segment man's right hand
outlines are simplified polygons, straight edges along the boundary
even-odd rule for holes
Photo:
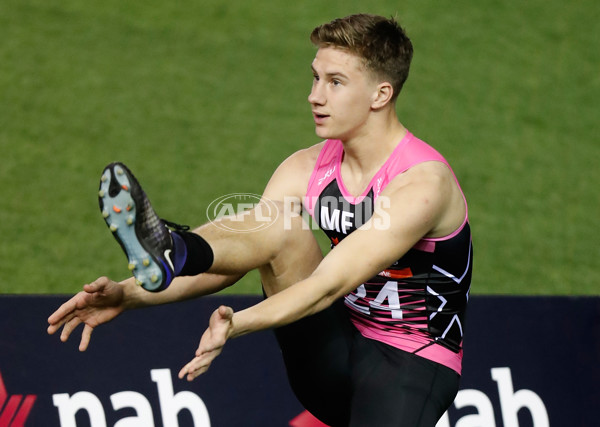
[[[84,323],[79,349],[81,351],[85,351],[89,344],[91,337],[94,328],[113,319],[125,310],[124,302],[125,298],[124,285],[114,282],[104,276],[89,284],[84,285],[83,290],[62,305],[48,318],[49,326],[47,330],[49,334],[53,334],[63,327],[60,337],[61,341],[66,342],[74,329],[80,324]]]

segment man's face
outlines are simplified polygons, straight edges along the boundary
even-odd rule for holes
[[[352,54],[340,49],[326,47],[318,50],[312,65],[314,77],[312,88],[308,100],[311,105],[316,128],[316,133],[320,138],[339,139],[345,141],[362,135],[368,131],[366,125],[374,95],[377,91],[377,83],[372,79],[359,58]]]

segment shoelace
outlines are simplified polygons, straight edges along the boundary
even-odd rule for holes
[[[174,231],[189,231],[191,226],[178,224],[164,219],[160,220],[168,227]]]

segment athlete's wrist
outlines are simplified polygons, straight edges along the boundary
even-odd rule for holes
[[[144,290],[141,286],[137,285],[134,277],[122,281],[117,285],[120,285],[123,292],[122,307],[124,311],[127,310],[141,308],[153,305],[151,302],[149,296],[157,295]]]

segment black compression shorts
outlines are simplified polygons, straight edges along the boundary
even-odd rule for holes
[[[363,337],[350,322],[346,309],[341,300],[325,310],[274,331],[281,349],[291,387],[299,400],[307,410],[323,422],[332,427],[401,427],[433,427],[453,401],[458,390],[459,375],[447,367],[380,342]]]

